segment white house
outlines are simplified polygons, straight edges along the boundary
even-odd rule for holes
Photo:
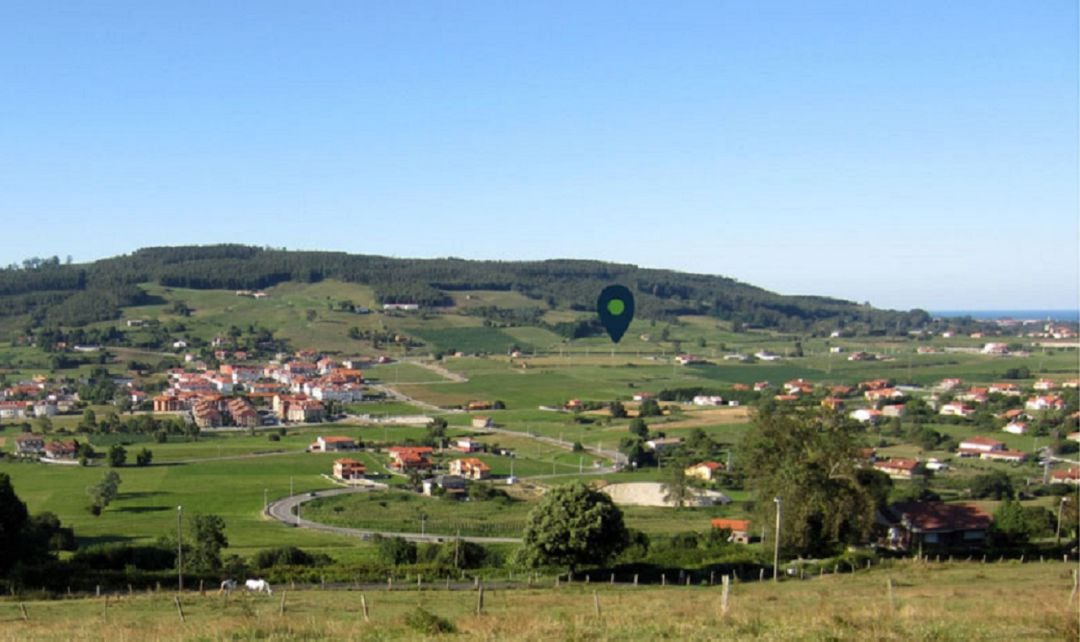
[[[1047,391],[1055,389],[1057,385],[1054,381],[1045,379],[1040,379],[1033,384],[1033,389],[1039,391]]]
[[[1003,431],[1008,433],[1020,435],[1024,434],[1028,431],[1028,427],[1026,423],[1014,421],[1003,427]]]
[[[1045,395],[1041,396],[1035,396],[1028,399],[1025,404],[1025,409],[1030,410],[1064,409],[1065,405],[1060,398],[1053,395]]]
[[[848,416],[862,423],[875,423],[881,419],[882,412],[878,410],[869,408],[862,408],[851,412]]]
[[[951,402],[943,405],[939,411],[939,414],[946,416],[951,416],[968,417],[974,414],[974,410],[961,403]]]
[[[722,397],[713,395],[696,395],[692,401],[693,405],[698,406],[723,406],[723,401]]]
[[[976,436],[965,439],[959,443],[958,449],[961,456],[974,456],[989,452],[1005,450],[1005,443],[985,437],[980,436]]]

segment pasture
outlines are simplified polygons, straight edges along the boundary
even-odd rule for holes
[[[276,587],[274,596],[234,594],[230,598],[187,592],[181,598],[185,621],[180,622],[173,592],[55,600],[4,597],[0,602],[0,638],[8,640],[48,639],[79,640],[101,639],[105,631],[114,639],[355,639],[376,640],[430,639],[435,632],[425,627],[419,608],[446,620],[455,630],[437,637],[450,640],[629,639],[715,640],[720,639],[941,640],[1076,640],[1079,634],[1075,592],[1070,596],[1076,564],[1055,563],[899,562],[851,574],[827,575],[801,581],[733,583],[725,614],[719,586],[631,586],[626,576],[615,587],[602,582],[553,585],[551,578],[542,579],[544,588],[485,589],[482,613],[478,614],[476,590],[392,590],[370,586],[361,591]]]

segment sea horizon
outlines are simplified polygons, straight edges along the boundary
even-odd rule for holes
[[[1007,319],[1018,320],[1050,320],[1068,322],[1080,322],[1080,309],[984,309],[982,310],[929,310],[930,314],[935,317],[962,317],[969,316],[974,319],[985,320]]]

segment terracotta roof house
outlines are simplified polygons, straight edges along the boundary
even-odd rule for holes
[[[391,462],[390,467],[399,471],[427,469],[432,467],[432,463],[430,457],[433,451],[431,447],[394,446],[388,450],[391,457]]]
[[[902,458],[890,458],[876,461],[872,464],[873,468],[886,474],[893,479],[900,479],[909,480],[925,475],[923,464],[916,459]]]
[[[750,542],[750,526],[751,522],[749,520],[718,518],[711,519],[711,527],[714,529],[726,529],[731,531],[730,542],[746,544]]]
[[[348,450],[354,450],[358,447],[356,441],[352,438],[344,436],[330,436],[326,437],[320,436],[309,446],[308,450],[314,452],[332,452]]]
[[[909,550],[923,546],[965,547],[978,546],[984,542],[992,520],[991,516],[973,504],[932,502],[901,502],[889,506],[879,517],[889,528],[888,544],[892,549]]]
[[[336,459],[333,465],[333,475],[335,478],[347,481],[352,480],[361,479],[365,476],[366,466],[361,462],[348,458]]]
[[[700,479],[704,481],[712,481],[716,474],[724,470],[724,465],[718,462],[712,461],[706,461],[687,467],[684,472],[686,476]]]
[[[490,468],[486,463],[479,459],[475,458],[462,458],[450,462],[449,467],[450,474],[459,476],[474,480],[487,479],[490,475]]]

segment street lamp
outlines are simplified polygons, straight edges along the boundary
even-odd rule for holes
[[[776,525],[775,530],[774,553],[773,581],[778,582],[778,574],[780,547],[781,515],[781,498],[777,496],[773,498],[776,505]]]
[[[1062,514],[1065,503],[1068,501],[1068,497],[1061,497],[1059,504],[1057,515],[1056,540],[1056,545],[1060,545],[1061,537],[1061,528]]]
[[[177,508],[177,559],[178,581],[178,592],[183,592],[183,567],[182,544],[182,506],[178,505]]]

